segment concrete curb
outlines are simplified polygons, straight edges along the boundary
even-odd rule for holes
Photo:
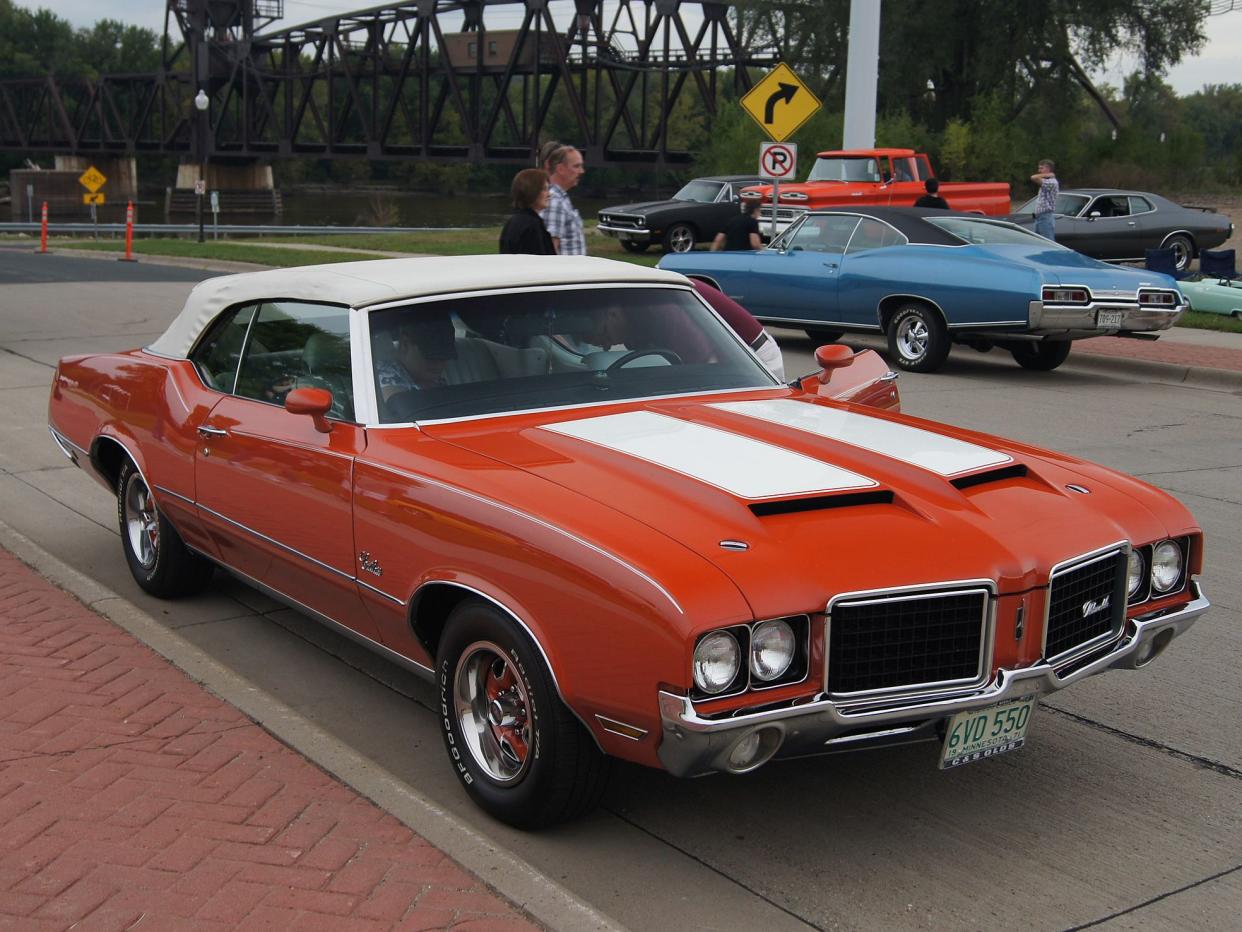
[[[1063,365],[1066,370],[1089,371],[1095,374],[1140,376],[1166,384],[1181,385],[1215,391],[1234,392],[1242,391],[1242,372],[1206,367],[1188,366],[1181,364],[1096,354],[1087,352],[1072,353]]]
[[[344,746],[318,726],[204,654],[185,639],[103,585],[70,566],[0,520],[0,545],[45,577],[164,657],[194,680],[253,719],[274,736],[401,821],[547,927],[558,930],[619,932],[625,929],[513,853],[495,843],[369,759]]]

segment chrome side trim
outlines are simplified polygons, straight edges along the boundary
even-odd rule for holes
[[[840,321],[798,318],[775,317],[760,313],[755,316],[763,323],[792,324],[802,329],[807,327],[831,329],[840,328],[856,330],[882,330],[881,326],[875,325]]]
[[[952,324],[948,324],[948,329],[955,330],[971,329],[988,326],[1027,326],[1027,320],[1019,319],[1005,320],[983,321]]]
[[[311,608],[298,600],[264,583],[216,558],[204,554],[202,555],[250,585],[267,595],[286,604],[378,654],[388,660],[408,670],[429,680],[434,680],[434,670],[400,654],[393,650],[323,613]]]
[[[196,506],[197,504],[194,499],[186,496],[162,486],[157,485],[153,489],[161,493],[177,499],[192,506]]]
[[[285,552],[318,566],[352,582],[358,582],[355,576],[323,562],[262,533],[248,526],[197,502],[197,507],[203,511],[280,549]]]
[[[366,582],[360,578],[354,576],[354,581],[360,586],[398,605],[405,606],[407,603],[400,599]]]
[[[445,491],[465,496],[481,504],[492,506],[516,517],[524,519],[562,536],[612,561],[644,581],[666,598],[680,614],[685,615],[685,611],[671,594],[650,576],[608,551],[564,529],[507,505],[443,482],[401,470],[395,467],[373,463],[368,463],[372,467],[439,488]]]
[[[726,770],[727,755],[734,745],[760,727],[775,728],[781,732],[786,746],[796,753],[814,743],[822,747],[829,741],[859,730],[898,729],[1033,694],[1042,696],[1109,669],[1136,669],[1145,663],[1158,639],[1183,634],[1211,607],[1195,581],[1190,582],[1191,601],[1181,607],[1128,620],[1124,637],[1109,650],[1061,674],[1044,660],[1018,670],[1000,669],[993,680],[982,687],[949,695],[915,695],[893,698],[885,704],[849,710],[824,697],[804,704],[736,714],[726,718],[706,718],[698,714],[689,698],[662,690],[657,693],[664,735],[657,753],[666,769],[675,776],[687,776]]]
[[[994,581],[980,579],[955,581],[921,586],[906,586],[889,589],[838,594],[827,605],[824,629],[824,694],[832,697],[841,705],[850,707],[909,694],[934,695],[958,691],[985,683],[992,667],[997,598],[997,586]],[[975,676],[967,679],[936,681],[848,693],[832,693],[828,684],[833,609],[842,603],[865,605],[884,602],[905,602],[982,592],[985,598],[980,621],[980,649]]]
[[[80,468],[76,450],[80,449],[49,424],[48,428],[53,440],[61,451],[72,464]]]

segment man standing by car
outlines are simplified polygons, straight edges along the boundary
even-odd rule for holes
[[[722,232],[717,234],[711,246],[711,251],[728,250],[756,250],[762,248],[762,244],[757,216],[762,202],[758,198],[743,200],[740,213],[727,222]]]
[[[1038,171],[1031,176],[1031,181],[1040,185],[1034,212],[1036,233],[1055,242],[1055,211],[1057,198],[1059,194],[1059,183],[1056,177],[1054,162],[1045,158],[1038,163]]]
[[[928,178],[925,182],[925,194],[915,201],[913,206],[919,208],[926,208],[949,209],[949,205],[946,200],[938,195],[939,181],[935,178]]]
[[[572,205],[568,193],[577,184],[584,172],[584,162],[582,154],[574,147],[566,145],[552,150],[545,163],[549,176],[548,203],[541,216],[558,255],[587,255],[583,223],[580,214]]]

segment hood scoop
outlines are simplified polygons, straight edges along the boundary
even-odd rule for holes
[[[751,503],[749,507],[753,514],[759,517],[877,504],[893,504],[894,494],[888,490],[877,490],[861,492],[814,496],[800,498]]]
[[[952,485],[960,490],[995,482],[999,482],[1011,479],[1028,477],[1028,470],[1025,464],[1018,463],[1012,465],[958,477],[950,480]]]

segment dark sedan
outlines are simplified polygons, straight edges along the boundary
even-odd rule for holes
[[[745,175],[703,177],[690,181],[670,199],[609,207],[599,212],[598,231],[617,239],[628,252],[643,252],[653,243],[659,243],[665,252],[686,252],[703,242],[710,243],[726,224],[740,209],[740,193],[743,188],[765,182],[761,177]]]
[[[1172,248],[1178,271],[1185,271],[1202,249],[1218,247],[1232,235],[1233,223],[1210,208],[1182,206],[1153,193],[1113,189],[1074,188],[1061,190],[1056,203],[1056,238],[1058,242],[1091,257],[1108,261],[1143,261],[1146,248]],[[1032,198],[1008,219],[1033,230],[1036,198]]]

